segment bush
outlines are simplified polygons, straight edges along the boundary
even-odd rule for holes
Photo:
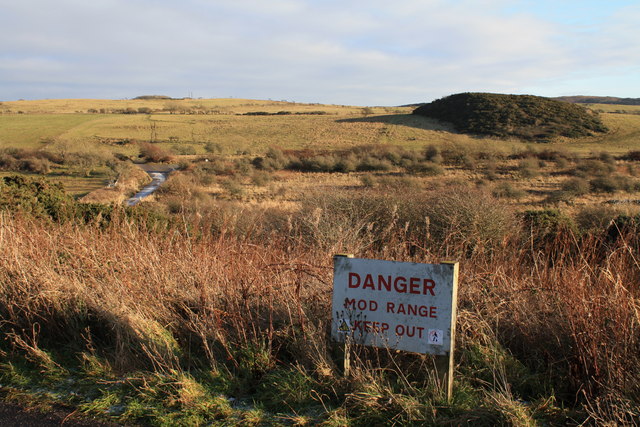
[[[273,178],[273,176],[269,173],[265,171],[256,171],[252,174],[251,179],[252,183],[257,186],[264,186],[271,182]]]
[[[238,180],[231,178],[227,178],[221,182],[222,188],[232,196],[235,197],[241,197],[245,191],[242,185]]]
[[[19,165],[19,169],[25,171],[41,174],[46,174],[50,172],[50,164],[48,160],[40,158],[26,158],[28,159],[21,160]]]
[[[0,210],[16,210],[28,213],[36,217],[47,218],[51,218],[55,220],[60,220],[72,217],[75,203],[73,199],[65,193],[62,185],[58,183],[51,183],[45,179],[41,178],[29,178],[15,175],[0,178]]]
[[[429,197],[424,205],[424,216],[428,216],[430,220],[429,231],[434,239],[441,244],[449,243],[462,250],[490,249],[499,246],[513,230],[515,223],[515,217],[511,207],[497,199],[485,190],[458,186],[450,188],[444,188]]]
[[[393,164],[389,160],[377,158],[373,156],[369,156],[360,160],[357,166],[356,171],[388,171],[393,168]]]
[[[573,196],[581,196],[589,193],[591,186],[588,180],[581,178],[577,177],[575,178],[571,178],[567,180],[563,183],[561,187],[563,191]]]
[[[252,164],[255,168],[265,170],[272,171],[279,170],[283,169],[289,165],[290,160],[281,150],[276,148],[270,147],[264,157],[257,157],[253,159]]]
[[[376,181],[374,177],[370,174],[365,174],[360,177],[360,180],[363,186],[368,187],[370,188],[375,186],[376,185]]]
[[[172,150],[177,154],[184,155],[195,155],[196,153],[196,149],[192,145],[186,144],[177,144],[172,146]]]
[[[11,155],[7,153],[0,153],[0,170],[10,171],[15,170],[19,167],[18,166],[19,162]]]
[[[607,152],[602,152],[597,156],[599,160],[604,162],[608,164],[615,165],[615,159],[613,155]]]
[[[444,159],[439,148],[433,145],[429,145],[425,150],[424,155],[424,159],[430,162],[438,164],[442,163]]]
[[[205,144],[205,151],[208,153],[222,153],[222,147],[219,143],[213,142],[210,141]]]
[[[348,156],[339,158],[336,162],[334,166],[334,171],[336,172],[347,173],[355,171],[357,167],[357,162],[354,155],[350,155]]]
[[[444,173],[443,167],[436,163],[428,161],[411,161],[407,160],[406,162],[403,162],[402,166],[410,173],[427,175],[432,176],[440,175]]]
[[[495,186],[492,193],[495,197],[501,198],[505,198],[520,199],[526,196],[527,193],[523,190],[515,187],[509,182],[503,182]]]
[[[171,174],[167,181],[163,185],[158,188],[157,193],[161,195],[165,195],[178,196],[184,198],[192,197],[197,192],[197,187],[192,176],[180,172],[176,172]]]
[[[621,175],[614,175],[610,176],[606,176],[594,178],[590,182],[591,191],[597,193],[614,193],[618,191],[633,191],[635,188],[635,183],[633,179],[627,176]]]
[[[544,240],[553,238],[565,232],[576,232],[576,227],[574,221],[569,217],[556,209],[545,209],[541,210],[528,210],[524,212],[523,217],[525,228],[529,229],[535,240],[539,243]]]
[[[626,153],[627,154],[623,156],[624,158],[625,159],[631,161],[640,161],[640,151],[636,150],[630,150],[630,151]]]
[[[583,177],[590,176],[605,176],[610,174],[615,171],[615,165],[605,162],[601,160],[589,159],[584,159],[579,161],[573,174]]]
[[[520,176],[524,178],[531,178],[539,175],[540,171],[540,162],[537,158],[529,157],[520,161],[518,167],[518,171]]]
[[[143,157],[146,161],[153,162],[168,162],[172,160],[172,157],[170,153],[158,146],[151,143],[140,143],[140,157]]]
[[[581,209],[575,216],[575,220],[581,233],[602,233],[608,228],[614,218],[620,215],[620,210],[610,206],[588,206]]]

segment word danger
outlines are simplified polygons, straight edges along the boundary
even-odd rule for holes
[[[398,276],[394,277],[390,275],[379,275],[374,279],[373,274],[367,274],[363,277],[359,274],[351,271],[348,276],[348,288],[353,289],[372,290],[414,294],[421,295],[428,295],[435,296],[434,288],[436,284],[433,280],[426,278]]]
[[[437,307],[433,306],[391,302],[387,302],[384,306],[386,313],[416,316],[431,318],[437,318]],[[373,300],[359,300],[346,298],[344,304],[344,308],[351,310],[358,310],[362,311],[366,310],[371,311],[378,311],[379,305],[377,301]]]

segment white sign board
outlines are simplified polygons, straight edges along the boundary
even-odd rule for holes
[[[447,355],[452,352],[455,333],[455,323],[457,291],[457,264],[424,264],[351,258],[337,255],[334,259],[334,272],[332,338],[343,343],[348,334],[356,344],[388,348],[426,354]]]

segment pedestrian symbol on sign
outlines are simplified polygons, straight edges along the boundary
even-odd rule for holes
[[[429,329],[428,332],[428,338],[429,344],[434,345],[443,345],[443,338],[444,334],[442,330],[436,329]]]

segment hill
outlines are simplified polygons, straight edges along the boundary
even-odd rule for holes
[[[585,96],[565,96],[561,97],[552,98],[561,101],[573,103],[588,104],[602,104],[625,105],[640,105],[640,98],[621,98],[617,97]]]
[[[451,123],[459,132],[502,137],[515,137],[527,140],[547,140],[560,136],[576,138],[606,132],[607,128],[598,117],[581,106],[542,97],[527,95],[511,95],[484,93],[463,93],[452,95],[435,101],[415,109],[413,113]]]

